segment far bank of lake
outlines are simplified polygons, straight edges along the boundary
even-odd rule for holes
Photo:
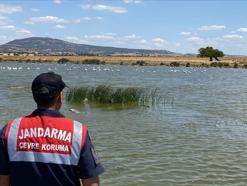
[[[229,68],[227,67],[236,68],[247,68],[247,57],[226,57],[220,58],[220,61],[209,61],[209,58],[201,58],[194,56],[130,56],[126,55],[112,56],[68,56],[38,55],[31,56],[29,55],[0,55],[0,61],[8,62],[12,62],[12,61],[16,62],[47,63],[62,63],[85,64],[114,64],[127,65],[154,66],[161,65],[179,67],[177,66],[196,67],[222,67]]]

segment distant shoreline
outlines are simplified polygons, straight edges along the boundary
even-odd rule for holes
[[[214,61],[210,63],[209,58],[201,58],[193,56],[123,56],[65,56],[54,56],[50,55],[50,56],[45,55],[25,56],[8,56],[0,55],[0,62],[20,62],[43,63],[61,63],[84,64],[115,64],[126,65],[155,66],[159,65],[172,66],[200,67],[214,67],[237,68],[247,68],[247,57],[226,57],[220,58],[220,62]]]

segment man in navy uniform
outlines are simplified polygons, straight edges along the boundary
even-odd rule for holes
[[[2,128],[0,135],[0,186],[58,186],[62,185],[67,186],[73,185],[94,186],[99,186],[99,176],[104,170],[103,166],[99,163],[87,130],[87,126],[71,119],[67,118],[58,112],[62,105],[62,91],[66,86],[61,76],[52,72],[42,73],[33,80],[32,87],[33,98],[37,104],[37,109],[32,114],[11,120],[7,125]]]

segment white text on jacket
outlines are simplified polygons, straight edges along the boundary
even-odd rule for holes
[[[64,130],[60,130],[55,128],[25,128],[20,130],[20,135],[18,137],[20,140],[28,138],[36,138],[34,137],[43,138],[52,138],[65,141],[66,142],[71,142],[72,134],[73,133]]]

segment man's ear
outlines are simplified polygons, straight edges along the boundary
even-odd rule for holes
[[[57,99],[56,97],[57,102],[62,102],[62,92],[57,96]]]

